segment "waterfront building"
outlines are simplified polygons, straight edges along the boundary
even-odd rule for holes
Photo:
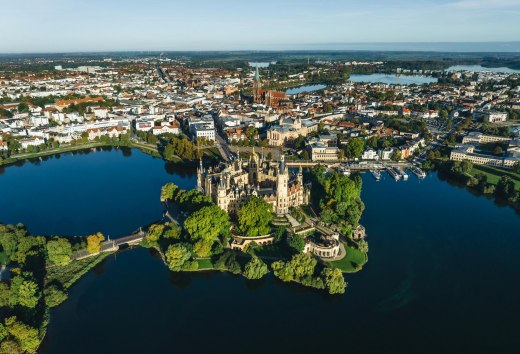
[[[231,214],[236,214],[243,203],[253,196],[260,197],[273,206],[273,211],[278,215],[286,215],[291,207],[297,207],[308,204],[310,196],[310,186],[303,185],[303,174],[301,168],[296,175],[290,173],[285,164],[283,155],[280,162],[269,162],[254,151],[247,162],[239,157],[230,163],[221,163],[215,167],[205,168],[201,165],[197,172],[197,185],[199,190],[211,198],[220,208]]]
[[[340,151],[338,147],[334,146],[329,146],[325,144],[320,142],[310,144],[311,158],[312,161],[338,161],[340,158]]]
[[[462,161],[467,160],[475,164],[482,165],[489,165],[491,166],[510,169],[516,164],[514,163],[520,162],[520,157],[512,156],[500,157],[475,153],[475,145],[465,144],[467,145],[460,145],[453,149],[450,155],[450,159],[456,161]]]

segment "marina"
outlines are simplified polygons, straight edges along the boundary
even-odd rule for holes
[[[418,178],[422,178],[421,179],[426,177],[426,173],[418,167],[413,165],[409,168]]]
[[[386,171],[387,171],[389,175],[397,181],[399,181],[401,179],[401,175],[399,171],[396,169],[392,167],[387,167]]]
[[[381,173],[375,170],[372,170],[371,173],[374,178],[376,181],[380,181],[381,177]]]

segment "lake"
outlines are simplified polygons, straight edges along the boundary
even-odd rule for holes
[[[308,85],[292,88],[287,90],[286,93],[288,95],[296,95],[305,92],[311,92],[321,90],[327,87],[327,85],[321,84],[316,84],[314,85]]]
[[[367,228],[370,260],[361,272],[345,276],[349,284],[345,296],[328,296],[321,292],[281,282],[271,276],[255,283],[226,273],[171,273],[150,250],[138,248],[124,251],[108,258],[70,289],[69,300],[51,312],[51,321],[40,354],[82,353],[323,353],[327,352],[402,353],[514,353],[520,344],[518,320],[520,291],[520,218],[513,210],[441,180],[433,173],[423,181],[411,176],[409,181],[396,182],[385,174],[379,183],[365,173],[362,197],[366,207],[362,222]],[[194,176],[135,150],[112,150],[73,155],[67,154],[40,163],[6,167],[0,176],[2,222],[24,222],[33,233],[87,234],[102,227],[116,234],[123,234],[141,224],[153,221],[161,216],[159,189],[166,181],[172,181],[187,189],[196,185]],[[53,221],[51,227],[41,220]]]
[[[373,73],[375,74],[356,74],[350,75],[349,80],[353,82],[380,83],[386,84],[405,85],[409,85],[413,84],[420,85],[424,84],[435,83],[438,81],[437,78],[426,76],[397,75],[393,74]]]
[[[86,235],[99,231],[111,237],[118,237],[127,235],[138,228],[160,219],[163,208],[159,199],[161,186],[171,181],[184,188],[191,188],[196,182],[195,171],[187,168],[179,169],[175,165],[142,153],[138,150],[106,148],[102,149],[81,151],[48,157],[43,161],[37,159],[7,167],[0,167],[0,223],[24,223],[33,234],[46,235],[65,235],[69,236]]]
[[[482,72],[486,72],[507,73],[520,73],[520,70],[511,69],[506,67],[500,67],[492,68],[484,67],[480,65],[454,65],[445,70],[448,71],[461,71]]]

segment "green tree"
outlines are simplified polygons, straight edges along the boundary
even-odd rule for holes
[[[502,176],[498,182],[496,186],[496,194],[500,197],[505,198],[503,199],[508,199],[514,196],[516,192],[515,191],[515,184],[511,177],[507,176]]]
[[[253,257],[246,265],[244,271],[244,276],[249,279],[260,279],[269,272],[268,267],[262,260],[257,257]]]
[[[177,271],[181,270],[182,266],[192,257],[191,253],[187,247],[181,244],[174,245],[170,245],[167,250],[165,254],[167,264],[169,268],[173,271]]]
[[[178,188],[175,184],[171,183],[168,183],[162,187],[161,191],[161,195],[160,199],[162,203],[166,202],[167,201],[172,200],[175,194],[178,190]]]
[[[154,224],[149,227],[149,228],[145,238],[147,242],[153,243],[157,242],[162,235],[163,235],[165,227],[165,225],[161,224]]]
[[[52,284],[53,285],[46,286],[44,290],[44,297],[46,305],[51,308],[59,305],[65,301],[68,297],[67,293],[61,289],[61,288],[56,285]]]
[[[19,304],[26,307],[31,308],[36,307],[41,296],[38,285],[34,281],[30,280],[24,280],[21,284],[19,288]]]
[[[61,266],[67,265],[71,261],[72,251],[72,247],[70,243],[67,239],[61,238],[56,238],[58,239],[51,240],[47,242],[46,247],[49,260],[56,265]]]
[[[360,138],[354,138],[347,143],[345,147],[345,152],[346,156],[350,159],[358,158],[362,155],[365,148],[365,140],[364,140]]]
[[[513,166],[512,170],[514,170],[512,171],[518,174],[520,174],[520,162],[516,162]]]
[[[5,320],[5,325],[7,329],[11,336],[15,338],[19,344],[21,349],[29,353],[34,353],[39,345],[40,341],[38,334],[38,330],[27,325],[22,322],[18,321],[16,317],[10,317]]]
[[[266,202],[263,198],[257,197],[251,197],[246,203],[242,205],[238,212],[238,229],[243,235],[251,237],[270,234],[271,229],[268,224],[273,220],[272,205]]]
[[[219,235],[228,234],[230,225],[228,214],[216,205],[212,205],[203,208],[191,214],[184,222],[184,227],[192,241],[197,241],[202,239],[208,241],[215,241]]]
[[[9,304],[10,290],[9,286],[5,283],[4,282],[0,282],[0,308],[3,307],[8,306]],[[1,337],[0,340],[1,342]]]
[[[336,268],[324,268],[322,272],[322,277],[327,290],[331,294],[343,294],[345,291],[347,285],[345,281],[342,273],[340,269]]]
[[[214,242],[201,239],[196,242],[193,247],[193,251],[200,257],[209,257],[212,253],[212,247]]]
[[[395,149],[392,154],[391,156],[391,160],[396,162],[400,161],[402,157],[401,152],[400,150],[396,149]]]
[[[503,154],[503,148],[500,146],[498,145],[494,148],[493,153],[494,155],[499,156]]]
[[[294,234],[290,236],[289,235],[288,240],[289,246],[294,249],[297,253],[299,253],[303,252],[305,244],[305,241],[303,237],[297,234]]]

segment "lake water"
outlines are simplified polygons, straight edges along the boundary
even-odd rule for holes
[[[360,273],[345,276],[349,284],[346,295],[331,297],[318,291],[280,282],[270,275],[257,283],[224,273],[172,273],[148,250],[137,248],[110,257],[72,287],[68,301],[51,312],[51,320],[41,354],[72,353],[292,353],[360,352],[369,353],[515,353],[520,344],[518,317],[520,313],[520,217],[511,209],[452,185],[431,174],[423,181],[411,176],[408,182],[396,182],[385,174],[379,183],[365,173],[362,197],[366,207],[362,222],[367,228],[370,251],[368,263]],[[75,222],[53,225],[52,233],[69,234],[73,227],[79,235],[97,230],[87,222],[103,219],[104,227],[123,233],[138,225],[160,217],[159,188],[166,181],[178,182],[184,188],[195,187],[195,180],[180,169],[172,170],[163,162],[133,150],[130,157],[119,151],[96,152],[85,155],[67,155],[34,165],[29,163],[19,167],[7,167],[0,176],[2,214],[10,206],[20,203],[29,205],[9,212],[9,221],[20,221],[29,225],[34,233],[49,231],[46,224],[38,220],[66,218]],[[56,177],[70,187],[61,193],[50,193],[45,186],[57,188]],[[72,198],[72,185],[79,185],[80,197]],[[110,225],[111,219],[116,225],[124,221],[128,226]],[[122,201],[114,197],[125,195]]]
[[[172,164],[145,154],[137,150],[108,148],[104,150],[82,151],[44,158],[46,161],[35,160],[8,167],[0,167],[0,223],[24,223],[33,234],[48,235],[86,235],[99,231],[112,237],[127,235],[138,228],[159,219],[163,210],[159,198],[161,186],[170,180],[184,188],[191,188],[197,180],[193,170],[177,168]]]
[[[327,85],[321,84],[316,84],[314,85],[307,85],[289,89],[286,92],[287,95],[294,95],[299,94],[305,92],[311,92],[321,90],[327,87]]]
[[[508,73],[520,73],[520,70],[511,69],[506,67],[487,68],[480,65],[455,65],[457,66],[452,66],[445,70],[448,71],[464,71],[479,72],[483,72],[488,71],[486,72]]]
[[[409,85],[414,84],[419,85],[438,82],[437,78],[426,76],[421,76],[399,75],[389,74],[375,73],[373,74],[354,74],[350,76],[349,80],[353,82],[381,83],[388,84],[405,85]]]

